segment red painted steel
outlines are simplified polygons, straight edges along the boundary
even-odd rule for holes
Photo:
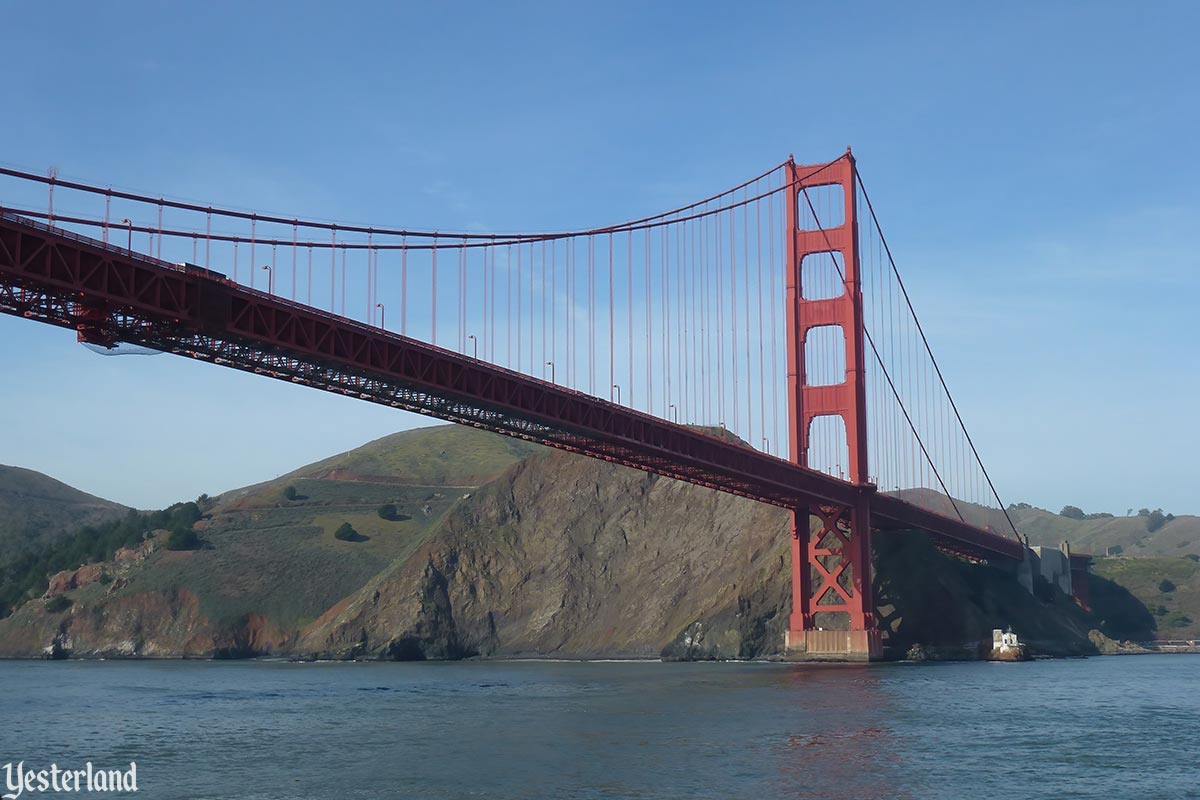
[[[808,632],[818,628],[847,627],[852,631],[866,632],[873,656],[878,647],[871,590],[870,542],[874,488],[868,479],[865,351],[863,328],[863,299],[859,266],[855,169],[853,155],[848,154],[824,168],[788,164],[792,186],[786,200],[789,249],[787,255],[787,327],[789,426],[792,461],[807,467],[813,421],[820,417],[833,416],[843,421],[848,449],[849,479],[856,489],[853,501],[835,506],[799,504],[793,511],[792,546],[793,609],[791,614],[789,642],[798,648]],[[839,327],[846,343],[844,380],[838,384],[815,386],[809,384],[805,361],[805,345],[811,331],[824,326]],[[806,299],[802,267],[806,258],[833,258],[840,256],[844,281],[842,294],[826,299]],[[801,228],[801,204],[808,206],[807,190],[829,186],[842,187],[843,222],[836,226],[815,218],[813,230]],[[810,530],[810,515],[821,521],[815,533]]]

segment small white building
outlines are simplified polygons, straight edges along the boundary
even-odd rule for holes
[[[993,652],[1006,653],[1020,650],[1021,645],[1017,635],[1011,631],[1007,632],[997,629],[993,629]]]

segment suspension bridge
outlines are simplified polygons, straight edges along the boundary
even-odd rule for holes
[[[923,531],[942,551],[973,560],[1016,564],[1026,548],[980,458],[909,297],[851,152],[824,164],[798,165],[791,159],[727,191],[655,216],[579,231],[520,233],[418,231],[268,215],[156,197],[0,167],[0,311],[75,330],[80,341],[105,350],[138,345],[510,435],[779,506],[792,511],[792,610],[786,648],[796,656],[874,658],[882,652],[871,590],[871,536]],[[1086,600],[1088,555],[1070,557],[1076,595]]]

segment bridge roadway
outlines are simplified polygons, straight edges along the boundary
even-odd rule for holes
[[[873,527],[880,531],[925,531],[942,550],[975,559],[1021,560],[1023,549],[1018,540],[930,511],[867,487],[861,487],[708,433],[308,306],[7,212],[0,212],[0,311],[76,330],[82,339],[105,344],[119,341],[137,344],[526,439],[790,509],[822,505],[851,506],[863,491],[868,493]],[[1073,567],[1086,569],[1086,556],[1077,556]]]

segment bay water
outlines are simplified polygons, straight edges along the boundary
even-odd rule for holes
[[[1149,655],[1010,664],[970,663],[815,666],[769,663],[544,662],[377,663],[299,663],[256,661],[0,662],[0,766],[24,762],[25,769],[126,768],[137,763],[138,797],[168,800],[323,798],[546,798],[1200,798],[1200,657]]]

